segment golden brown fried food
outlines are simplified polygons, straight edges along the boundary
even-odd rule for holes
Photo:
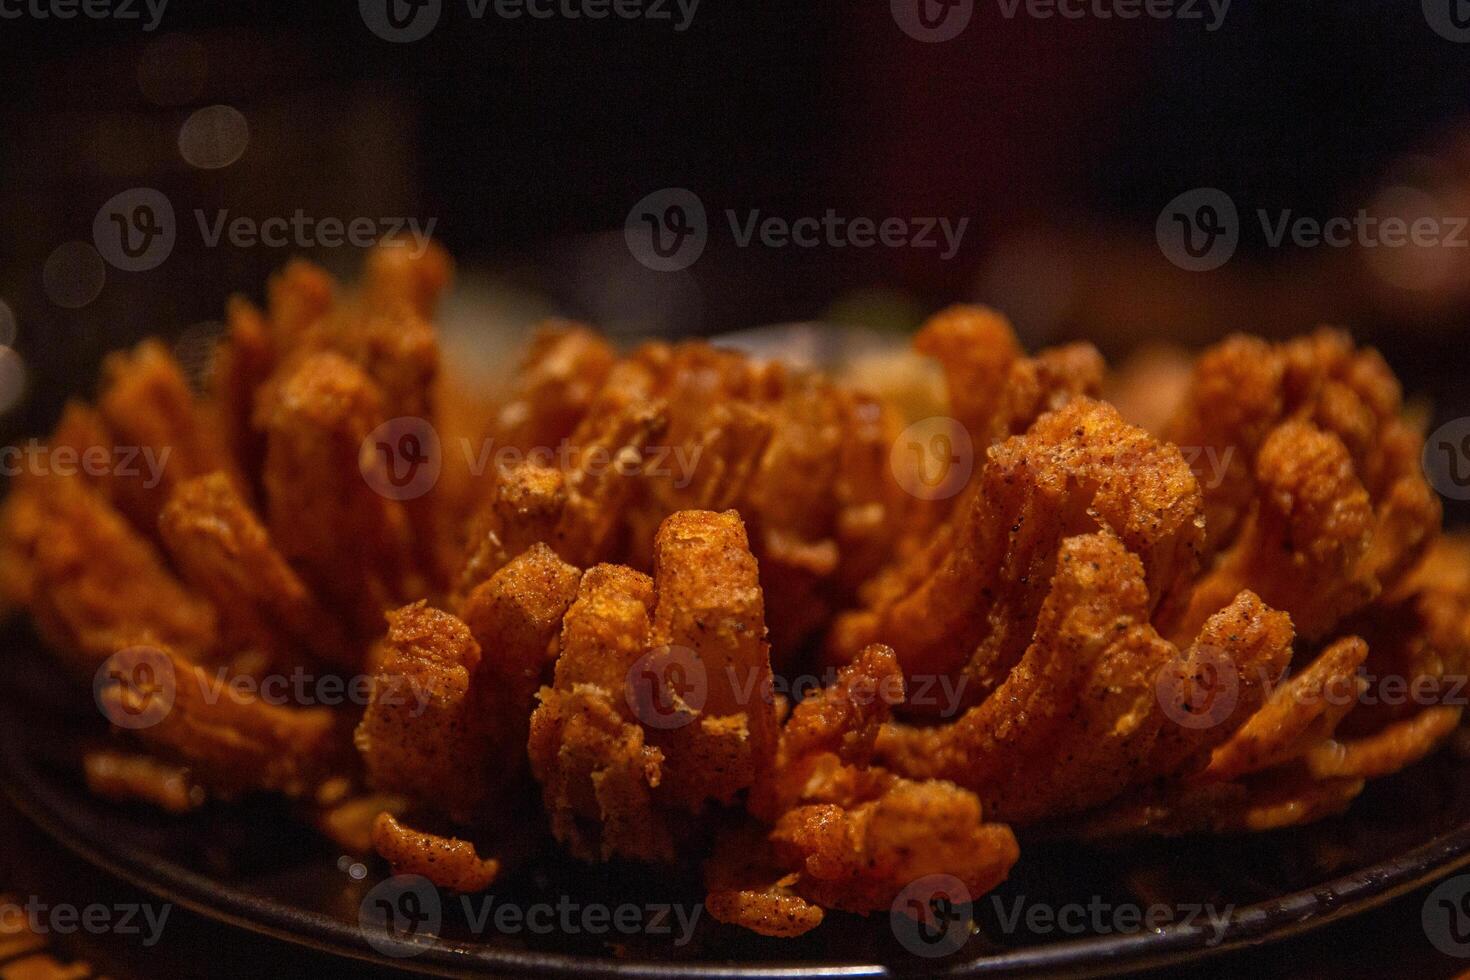
[[[761,935],[787,938],[805,934],[820,925],[826,916],[822,907],[796,894],[793,887],[801,876],[799,871],[783,871],[763,826],[747,825],[719,836],[711,857],[705,864],[706,907],[714,920],[743,927]]]
[[[1299,769],[1270,770],[1246,781],[1180,785],[1175,783],[1130,793],[1116,801],[1065,826],[1064,834],[1085,839],[1099,839],[1145,836],[1176,836],[1203,833],[1224,834],[1261,832],[1309,823],[1343,812],[1361,792],[1365,782],[1358,778],[1317,780]]]
[[[763,840],[748,827],[738,827],[720,841],[706,866],[707,904],[715,918],[770,935],[796,935],[818,925],[826,908],[865,913],[889,908],[905,887],[918,878],[940,872],[957,877],[977,896],[1001,882],[1019,854],[1010,828],[982,821],[980,802],[974,794],[944,781],[912,782],[870,765],[879,728],[903,697],[903,677],[891,649],[873,645],[840,672],[834,684],[797,705],[781,733],[775,765],[762,775],[748,802],[751,814],[774,826]]]
[[[1292,421],[1275,428],[1257,453],[1256,476],[1259,497],[1232,547],[1220,555],[1215,567],[1198,582],[1174,632],[1175,637],[1189,634],[1226,597],[1249,585],[1271,604],[1289,612],[1299,633],[1308,640],[1321,639],[1337,622],[1366,605],[1379,593],[1380,584],[1365,560],[1372,541],[1374,519],[1369,495],[1353,473],[1352,462],[1340,439],[1306,422]]]
[[[460,823],[470,823],[488,791],[486,778],[464,778],[465,771],[487,773],[490,761],[471,697],[471,681],[481,658],[481,648],[462,621],[421,601],[388,614],[388,635],[373,656],[372,688],[368,704],[355,734],[355,743],[365,765],[370,785],[377,791],[393,793],[431,804]]]
[[[1307,769],[1315,779],[1371,779],[1394,773],[1423,758],[1440,745],[1458,727],[1463,711],[1463,705],[1445,705],[1429,708],[1409,718],[1391,723],[1373,734],[1350,740],[1325,740],[1314,745],[1305,755]]]
[[[232,480],[239,480],[224,440],[194,396],[175,357],[158,341],[149,339],[128,353],[110,354],[103,366],[103,384],[97,405],[114,445],[135,451],[149,466],[108,467],[108,479],[116,485],[110,495],[140,530],[149,535],[155,534],[157,515],[173,486],[182,480],[214,471],[227,472]]]
[[[442,246],[432,241],[421,243],[408,239],[388,239],[368,253],[362,285],[363,303],[369,307],[406,305],[424,320],[431,320],[436,312],[440,298],[454,278],[454,262]]]
[[[618,855],[645,860],[673,860],[674,831],[655,816],[652,792],[662,781],[663,752],[645,743],[645,734],[623,692],[629,672],[648,648],[653,581],[647,576],[621,566],[597,565],[585,573],[563,623],[553,688],[543,688],[532,719],[527,750],[532,770],[538,781],[554,835],[574,856],[590,861]]]
[[[864,914],[888,909],[905,886],[926,875],[944,873],[961,879],[973,895],[985,894],[1003,881],[1020,853],[1010,828],[981,820],[981,805],[976,795],[947,782],[895,780],[875,799],[847,808],[824,804],[799,807],[784,814],[771,834],[778,853],[787,861],[800,857],[802,873],[794,887],[805,898],[825,907]]]
[[[263,465],[265,446],[264,434],[254,426],[254,409],[257,393],[268,383],[276,362],[276,354],[272,347],[271,328],[264,314],[244,297],[234,296],[227,302],[226,315],[227,331],[215,350],[209,377],[209,405],[235,467],[246,479],[257,480]]]
[[[648,344],[603,370],[585,331],[573,330],[542,337],[533,347],[526,379],[502,413],[503,428],[535,429],[537,417],[545,417],[543,456],[560,458],[562,484],[547,473],[496,473],[468,533],[469,556],[458,588],[465,590],[531,541],[544,541],[574,565],[613,561],[646,571],[653,565],[652,542],[659,523],[678,511],[739,509],[746,520],[767,595],[773,603],[774,644],[783,663],[884,559],[888,549],[905,530],[904,514],[913,507],[887,464],[889,445],[895,433],[891,414],[882,402],[840,389],[824,379],[704,344]],[[589,396],[579,388],[568,404],[560,404],[571,362],[596,360],[579,374],[602,380]],[[537,396],[549,376],[558,384]],[[526,440],[514,435],[502,439],[513,445]]]
[[[362,659],[349,650],[339,624],[322,610],[301,579],[278,552],[265,529],[224,473],[215,473],[178,483],[159,517],[160,532],[168,552],[188,583],[210,599],[220,612],[223,641],[234,650],[256,649],[273,665],[288,667],[304,662],[306,654],[349,667]]]
[[[1246,576],[1275,574],[1275,580],[1250,583],[1269,601],[1290,612],[1302,636],[1318,640],[1382,591],[1391,590],[1425,553],[1439,530],[1440,506],[1419,469],[1422,440],[1403,417],[1401,391],[1391,371],[1375,351],[1357,349],[1343,332],[1323,329],[1312,335],[1275,346],[1250,337],[1234,337],[1202,355],[1196,365],[1193,384],[1165,436],[1188,451],[1204,485],[1208,560],[1224,549],[1214,582],[1207,578],[1200,589],[1213,591],[1205,606]],[[1178,633],[1188,633],[1202,611],[1195,605],[1178,625]]]
[[[585,418],[596,393],[612,368],[616,356],[608,343],[583,325],[554,320],[541,326],[517,372],[514,387],[499,411],[488,433],[495,446],[515,448],[523,453],[539,448],[553,451]]]
[[[226,674],[194,665],[166,647],[145,647],[123,653],[112,663],[123,673],[98,689],[97,701],[110,718],[145,718],[152,722],[134,732],[153,752],[187,767],[191,778],[215,794],[228,797],[259,791],[308,798],[322,781],[348,766],[347,717],[325,707],[292,707],[265,701],[259,689],[236,686]],[[149,668],[145,673],[135,670],[141,662]]]
[[[482,891],[495,881],[501,870],[499,860],[480,858],[471,842],[455,838],[448,838],[404,826],[391,813],[383,812],[378,815],[372,829],[372,843],[376,852],[388,861],[395,875],[421,875],[441,887],[463,893]]]
[[[1236,336],[1203,355],[1185,379],[1177,361],[1154,372],[1182,388],[1180,404],[1133,381],[1120,389],[1165,437],[1154,437],[1099,400],[1103,362],[1085,343],[1025,355],[1005,318],[979,307],[953,307],[929,320],[914,341],[925,377],[884,397],[816,373],[701,343],[648,343],[623,357],[585,326],[549,323],[496,410],[446,386],[432,316],[453,269],[443,250],[392,243],[372,252],[359,284],[344,289],[312,264],[296,261],[270,282],[264,309],[235,298],[205,396],[196,398],[168,350],[155,341],[109,359],[98,407],[68,405],[41,466],[18,478],[0,512],[0,591],[24,606],[75,673],[99,678],[98,704],[131,747],[90,752],[83,765],[94,792],[182,813],[212,796],[280,793],[332,840],[458,892],[486,889],[542,827],[526,815],[537,791],[553,838],[577,859],[702,866],[714,918],[775,937],[809,932],[831,911],[888,911],[914,880],[944,872],[977,896],[999,884],[1019,857],[1011,822],[1043,835],[1239,833],[1291,826],[1341,812],[1369,781],[1419,761],[1455,733],[1470,654],[1470,543],[1438,539],[1439,505],[1419,470],[1420,441],[1384,361],[1333,330],[1278,345]],[[419,471],[379,430],[387,422],[430,427],[439,441],[482,434],[484,470],[449,460],[431,486],[400,494]],[[309,707],[267,696],[265,682],[297,667],[369,675],[365,709]],[[771,666],[797,671],[820,634],[837,675],[789,711]],[[975,456],[966,484],[943,500],[923,500],[921,465],[962,449],[961,428]],[[154,460],[141,476],[98,464],[64,476],[62,460],[101,460],[126,446]],[[927,415],[945,423],[951,442],[903,446]]]
[[[839,662],[870,642],[891,642],[908,675],[963,679],[965,699],[971,704],[1001,684],[1026,648],[1053,575],[1062,539],[1102,526],[1112,529],[1143,563],[1147,615],[1178,600],[1194,571],[1202,530],[1198,519],[1200,500],[1196,482],[1177,450],[1122,422],[1111,406],[1081,398],[1039,420],[1028,433],[993,447],[978,482],[978,488],[954,535],[937,552],[920,553],[870,595],[870,607],[838,617],[828,647]]]
[[[735,512],[684,511],[671,516],[662,523],[655,540],[654,579],[656,596],[650,628],[650,649],[688,653],[698,676],[687,680],[704,694],[687,723],[651,732],[648,737],[665,755],[667,771],[660,788],[660,799],[694,811],[706,801],[731,802],[736,792],[749,786],[774,756],[776,718],[771,700],[772,678],[762,593],[743,522]],[[669,700],[683,697],[676,678],[667,672],[659,679]]]
[[[1101,355],[1090,344],[1078,344],[1046,351],[1033,360],[1025,356],[1007,319],[991,309],[975,306],[954,306],[931,317],[914,339],[915,349],[938,360],[945,373],[951,411],[969,433],[977,451],[1020,432],[1041,414],[1061,407],[1074,397],[1098,395],[1105,370]]]
[[[565,460],[565,469],[528,461],[495,473],[492,493],[467,525],[465,553],[457,577],[457,593],[463,595],[534,544],[545,544],[574,565],[585,567],[610,558],[617,549],[626,507],[635,491],[645,448],[663,430],[666,421],[662,405],[654,403],[629,406],[612,414],[590,417],[577,431]]]
[[[886,727],[879,742],[879,759],[908,778],[945,778],[978,793],[988,814],[1005,822],[1028,823],[1095,806],[1133,785],[1185,771],[1261,704],[1265,688],[1285,667],[1292,637],[1288,617],[1272,611],[1247,591],[1209,620],[1189,650],[1181,652],[1159,637],[1148,621],[1149,600],[1141,561],[1110,531],[1065,540],[1029,649],[997,691],[952,724],[933,728]],[[1216,670],[1233,671],[1234,705],[1217,724],[1187,727],[1177,721],[1179,708],[1162,695],[1182,687],[1159,679],[1167,670],[1189,679],[1207,662]]]
[[[577,856],[596,861],[616,855],[646,860],[671,860],[688,829],[687,813],[699,813],[709,801],[728,802],[768,765],[775,749],[775,717],[759,584],[742,523],[736,513],[681,512],[668,518],[657,533],[654,578],[621,566],[599,565],[588,571],[564,620],[553,688],[544,689],[532,723],[528,748],[556,837]]]
[[[461,611],[462,619],[481,647],[482,656],[471,682],[472,721],[490,741],[490,771],[483,776],[495,786],[504,788],[527,770],[525,751],[531,715],[536,705],[536,693],[556,655],[563,619],[577,594],[582,572],[558,558],[547,546],[537,543],[469,594]]]
[[[402,504],[374,489],[390,485],[391,454],[366,456],[376,448],[364,445],[369,434],[384,420],[382,395],[374,382],[355,365],[337,354],[323,353],[305,357],[279,387],[271,401],[261,405],[257,422],[268,432],[263,478],[270,537],[319,595],[327,597],[335,611],[346,618],[353,636],[372,636],[379,632],[382,612],[398,600],[426,590],[415,563],[409,522]],[[362,470],[380,474],[371,484]]]
[[[29,481],[14,490],[5,505],[5,553],[29,569],[24,594],[15,598],[27,602],[41,636],[78,672],[88,675],[119,648],[153,641],[169,645],[188,658],[201,658],[218,643],[215,609],[173,577],[155,548],[96,491],[77,476],[52,475]]]
[[[1367,654],[1367,645],[1358,637],[1346,637],[1321,652],[1303,671],[1280,684],[1259,711],[1249,716],[1212,755],[1210,764],[1201,775],[1202,780],[1231,780],[1298,758],[1317,743],[1330,738],[1342,717],[1355,705],[1366,683],[1356,675]]]

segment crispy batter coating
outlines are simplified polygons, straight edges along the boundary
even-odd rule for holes
[[[461,839],[445,837],[407,827],[390,813],[384,812],[378,815],[372,829],[372,843],[376,852],[388,861],[395,875],[421,875],[440,887],[463,893],[481,892],[496,880],[501,869],[499,860],[480,858],[472,843]]]
[[[1062,538],[1102,526],[1112,529],[1144,565],[1147,611],[1172,604],[1190,581],[1201,537],[1199,487],[1177,450],[1122,422],[1112,407],[1083,398],[1039,420],[1028,433],[993,447],[958,531],[939,550],[920,553],[870,598],[869,608],[839,617],[829,640],[830,654],[840,662],[869,642],[892,642],[909,676],[963,677],[971,703],[1002,683],[1031,640],[1038,613],[1049,588]]]
[[[1245,578],[1270,602],[1290,612],[1301,636],[1318,640],[1384,590],[1390,590],[1418,563],[1437,535],[1442,510],[1419,468],[1422,437],[1403,419],[1400,386],[1376,350],[1355,348],[1345,332],[1325,330],[1276,346],[1251,337],[1233,337],[1199,357],[1189,391],[1165,435],[1189,451],[1199,475],[1217,469],[1205,483],[1207,559],[1224,550],[1214,574],[1201,583],[1202,599],[1178,622],[1177,633],[1187,634],[1206,607]]]
[[[268,652],[270,661],[280,665],[300,664],[306,651],[329,662],[351,666],[361,658],[348,650],[339,624],[322,610],[302,580],[277,551],[266,530],[224,473],[215,473],[178,483],[159,518],[160,532],[171,557],[189,583],[210,599],[220,611],[222,633],[226,643],[237,649],[257,648]]]
[[[470,683],[481,658],[481,648],[462,621],[421,601],[388,614],[388,635],[375,653],[370,701],[355,734],[355,744],[365,764],[370,785],[377,791],[397,794],[432,804],[460,823],[469,822],[485,799],[488,782],[482,778],[464,778],[465,771],[485,773],[488,769],[487,746],[474,718]]]
[[[365,304],[371,306],[387,306],[405,304],[424,320],[431,320],[436,312],[440,298],[454,279],[454,263],[446,250],[436,242],[428,242],[422,247],[410,239],[391,239],[369,252],[364,271],[362,290]]]
[[[118,649],[135,643],[154,642],[168,644],[187,658],[201,658],[218,643],[215,609],[176,579],[154,547],[95,490],[78,477],[51,474],[16,487],[6,504],[6,550],[31,571],[25,599],[40,633],[74,670],[88,675]]]
[[[264,436],[252,423],[257,392],[267,384],[276,365],[276,355],[271,343],[271,328],[264,313],[242,296],[232,296],[226,305],[227,331],[215,351],[209,377],[210,409],[219,426],[231,459],[238,471],[248,479],[257,479],[263,465],[265,450]]]
[[[943,781],[911,782],[869,765],[879,728],[903,697],[902,675],[891,649],[873,645],[840,672],[834,684],[797,705],[781,733],[777,759],[751,794],[750,813],[773,825],[765,841],[754,836],[749,826],[736,828],[720,841],[706,868],[707,904],[715,918],[770,935],[795,935],[818,925],[825,907],[863,913],[887,909],[910,882],[938,871],[957,876],[978,896],[1002,881],[1019,854],[1011,829],[981,820],[981,805],[975,794]]]
[[[1157,635],[1148,620],[1148,596],[1141,563],[1112,532],[1066,539],[1029,649],[997,691],[952,724],[934,728],[886,727],[879,742],[880,760],[906,777],[948,779],[978,793],[989,815],[1006,822],[1029,823],[1102,803],[1130,785],[1179,772],[1221,740],[1261,703],[1265,686],[1285,668],[1292,638],[1289,621],[1246,592],[1209,620],[1189,650],[1182,653]],[[1175,721],[1161,692],[1173,689],[1158,679],[1164,671],[1192,677],[1207,660],[1218,670],[1234,669],[1235,703],[1228,718],[1215,725],[1187,728]]]
[[[650,631],[650,648],[689,651],[704,680],[704,698],[691,723],[650,733],[649,738],[666,756],[666,771],[660,790],[660,799],[694,811],[707,800],[729,803],[736,792],[750,785],[774,757],[776,718],[768,697],[772,681],[762,596],[755,559],[750,551],[743,522],[735,512],[684,511],[673,515],[662,523],[655,540],[654,576],[656,595]],[[668,675],[660,679],[678,696]]]
[[[1098,395],[1105,370],[1101,355],[1089,344],[1077,344],[1044,352],[1035,359],[1026,358],[1007,319],[993,310],[977,306],[954,306],[931,317],[915,337],[915,349],[938,360],[944,371],[953,416],[965,427],[978,451],[1024,429],[1040,415],[1060,407],[1074,397]]]
[[[94,793],[184,813],[213,796],[279,793],[341,846],[462,893],[485,889],[541,827],[523,811],[537,790],[554,840],[580,860],[702,864],[711,915],[771,937],[812,931],[830,911],[883,913],[913,880],[943,871],[980,896],[1003,880],[1019,857],[1011,826],[1075,836],[1257,832],[1321,819],[1345,809],[1366,783],[1420,760],[1455,734],[1470,652],[1470,541],[1439,539],[1440,505],[1420,471],[1421,442],[1383,358],[1330,329],[1282,344],[1235,336],[1202,355],[1187,376],[1177,358],[1153,369],[1172,392],[1145,391],[1136,377],[1119,389],[1157,438],[1100,401],[1103,361],[1086,343],[1026,354],[1003,316],[976,306],[942,310],[914,338],[920,380],[875,396],[823,375],[700,343],[649,343],[624,356],[585,326],[553,321],[539,333],[506,396],[492,412],[446,385],[432,316],[454,270],[443,249],[396,241],[370,253],[359,284],[343,289],[319,267],[295,261],[270,281],[263,310],[237,297],[203,398],[159,341],[108,358],[97,406],[68,405],[38,472],[19,475],[0,511],[0,596],[26,607],[72,670],[89,679],[116,653],[97,698],[127,746],[88,752],[83,770]],[[441,437],[486,434],[491,468],[449,467],[428,493],[392,500],[403,479],[392,449],[366,439],[381,423],[404,416],[435,426]],[[969,434],[977,464],[961,492],[934,502],[904,490],[925,458],[898,445],[905,422],[948,414]],[[299,666],[371,677],[365,710],[288,706],[266,695],[263,679]],[[814,652],[841,669],[822,689],[790,708],[774,683]],[[134,467],[85,465],[64,476],[62,459],[118,462],[115,449],[137,449]],[[1399,680],[1411,698],[1366,697],[1371,683]]]
[[[906,530],[906,516],[916,509],[889,467],[888,452],[896,431],[888,406],[817,377],[701,343],[648,344],[605,368],[588,352],[589,335],[579,328],[545,336],[533,348],[529,368],[501,415],[502,445],[526,442],[517,432],[545,421],[542,449],[555,449],[565,438],[571,463],[558,490],[554,476],[498,473],[468,532],[469,548],[459,587],[463,592],[530,540],[544,540],[575,565],[614,560],[645,571],[653,566],[652,540],[661,521],[678,511],[738,509],[746,520],[772,610],[773,642],[784,663],[883,561]],[[565,377],[573,361],[592,359],[598,364],[578,371],[601,386],[571,391]],[[537,502],[514,517],[507,513],[506,496]],[[537,364],[546,366],[557,385],[538,396],[544,378]],[[658,421],[646,435],[634,436],[656,414]]]
[[[557,652],[557,642],[567,610],[576,597],[582,573],[556,556],[546,545],[535,544],[468,595],[460,615],[482,650],[481,660],[472,678],[471,693],[474,725],[485,733],[491,744],[491,771],[484,777],[495,785],[507,785],[526,770],[525,746],[537,692]]]
[[[257,690],[237,687],[223,671],[217,672],[192,664],[165,646],[152,649],[170,664],[169,680],[147,684],[132,681],[105,685],[98,693],[99,703],[110,717],[158,715],[157,723],[137,729],[136,735],[152,750],[187,767],[191,777],[217,795],[228,797],[255,791],[275,792],[294,797],[308,797],[322,781],[346,765],[345,717],[326,707],[290,707],[265,701]]]
[[[1313,777],[1322,780],[1345,778],[1370,779],[1394,773],[1423,758],[1440,745],[1458,726],[1464,709],[1462,705],[1447,705],[1428,708],[1414,716],[1390,724],[1374,734],[1356,739],[1340,741],[1325,740],[1313,746],[1305,755],[1306,765]]]
[[[1182,785],[1175,783],[1135,792],[1066,826],[1064,833],[1084,839],[1101,839],[1144,836],[1177,836],[1202,833],[1227,834],[1267,831],[1310,823],[1341,813],[1361,792],[1365,782],[1358,778],[1318,780],[1297,769],[1273,770],[1245,781]]]
[[[688,825],[677,813],[700,812],[708,801],[728,802],[768,766],[775,750],[775,719],[760,589],[742,522],[735,513],[681,512],[668,518],[657,533],[654,578],[621,566],[599,565],[588,571],[564,620],[553,688],[543,690],[533,719],[528,750],[556,836],[575,854],[591,861],[618,855],[645,860],[671,860]]]
[[[647,576],[621,566],[597,565],[582,575],[577,597],[565,615],[553,687],[541,689],[540,703],[532,717],[528,745],[531,768],[539,783],[554,835],[575,857],[596,861],[619,855],[645,860],[671,861],[674,855],[673,831],[654,813],[652,793],[662,779],[663,753],[645,742],[645,736],[624,696],[625,677],[648,646],[654,582]]]
[[[146,340],[130,352],[111,353],[103,364],[103,383],[97,406],[113,440],[112,445],[138,451],[138,456],[156,461],[156,466],[109,466],[108,479],[116,485],[110,496],[139,529],[151,536],[156,532],[156,518],[172,487],[184,479],[214,471],[225,471],[238,480],[224,440],[192,392],[178,362],[160,341]]]
[[[523,462],[495,474],[492,494],[473,516],[467,530],[465,553],[457,578],[457,593],[464,595],[534,543],[544,543],[572,564],[584,567],[609,559],[619,547],[625,513],[644,463],[644,448],[662,432],[666,421],[663,407],[656,402],[631,405],[612,414],[590,416],[571,440],[565,469],[532,461]]]
[[[1235,543],[1198,583],[1173,635],[1187,635],[1226,597],[1249,585],[1271,604],[1289,612],[1299,633],[1308,640],[1317,640],[1348,615],[1367,605],[1378,593],[1381,585],[1365,561],[1373,536],[1373,514],[1369,496],[1353,472],[1350,456],[1340,440],[1307,422],[1292,421],[1275,428],[1258,452],[1256,477],[1259,496]]]
[[[416,580],[409,524],[402,504],[377,493],[358,467],[387,468],[393,461],[375,456],[364,459],[366,437],[384,420],[382,395],[375,383],[356,365],[336,354],[324,353],[303,358],[267,404],[261,404],[258,421],[268,433],[264,475],[269,533],[284,556],[301,570],[308,583],[348,620],[353,635],[372,636],[380,630],[380,614],[397,600],[424,589]]]
[[[1354,706],[1367,683],[1356,675],[1367,654],[1367,645],[1358,637],[1346,637],[1327,648],[1303,671],[1280,684],[1259,711],[1247,718],[1228,740],[1214,749],[1209,766],[1200,776],[1205,780],[1231,780],[1275,766],[1299,756],[1318,742],[1330,738],[1338,722]]]
[[[1010,827],[981,821],[981,805],[976,796],[946,781],[893,782],[877,799],[849,808],[826,804],[799,807],[784,814],[771,835],[779,854],[787,860],[800,857],[802,873],[795,886],[803,897],[825,907],[861,913],[886,910],[906,885],[924,876],[941,872],[960,878],[973,895],[983,894],[1002,882],[1020,853]]]
[[[706,908],[716,921],[740,926],[762,935],[774,937],[792,937],[805,934],[820,925],[826,915],[822,907],[796,894],[793,888],[801,876],[799,871],[783,871],[764,828],[754,825],[744,825],[719,837],[711,857],[705,864]]]
[[[514,388],[497,414],[489,433],[495,444],[528,452],[536,448],[553,449],[569,436],[588,413],[589,406],[614,363],[615,355],[610,345],[584,325],[562,321],[551,321],[540,326],[517,372]]]

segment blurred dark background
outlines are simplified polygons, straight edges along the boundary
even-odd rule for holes
[[[357,4],[173,2],[151,32],[139,21],[21,16],[1,19],[0,194],[0,341],[15,348],[0,359],[0,441],[49,425],[66,394],[88,388],[102,354],[149,333],[207,333],[231,291],[260,296],[266,276],[297,250],[350,275],[359,249],[208,245],[195,215],[291,216],[429,219],[461,264],[463,286],[451,311],[461,329],[510,337],[548,310],[589,319],[620,333],[706,333],[818,318],[904,329],[941,304],[973,298],[1007,311],[1031,345],[1086,334],[1116,359],[1148,342],[1200,345],[1236,328],[1278,336],[1334,321],[1383,348],[1411,391],[1434,399],[1437,420],[1470,413],[1463,348],[1470,311],[1470,248],[1300,248],[1265,240],[1255,210],[1320,218],[1414,207],[1445,216],[1470,215],[1470,45],[1442,37],[1418,2],[1234,1],[1217,30],[1203,1],[1200,20],[1037,19],[995,0],[976,0],[971,22],[954,40],[928,44],[905,34],[887,2],[699,3],[689,23],[671,0],[668,20],[529,18],[471,17],[465,0],[445,0],[438,24],[422,41],[393,44],[372,32]],[[751,215],[968,219],[959,249],[737,246],[723,214]],[[634,202],[666,186],[693,190],[709,213],[709,247],[688,270],[656,273],[633,261],[622,230]],[[1178,194],[1199,186],[1223,189],[1242,214],[1239,251],[1218,270],[1191,273],[1168,262],[1154,236],[1161,209]],[[132,273],[102,262],[90,245],[97,210],[115,194],[142,186],[163,192],[176,211],[176,244],[159,267]],[[219,120],[217,105],[244,116],[248,139]]]

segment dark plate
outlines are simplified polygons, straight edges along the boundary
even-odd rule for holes
[[[282,805],[263,801],[212,807],[179,819],[93,800],[76,774],[80,747],[106,734],[98,712],[29,637],[14,637],[0,654],[0,673],[12,686],[0,738],[5,787],[19,810],[84,859],[168,901],[228,923],[338,954],[433,974],[592,977],[810,977],[1102,975],[1199,959],[1293,935],[1363,911],[1470,863],[1470,788],[1465,765],[1446,752],[1396,777],[1375,782],[1347,815],[1306,828],[1250,837],[1143,842],[1122,849],[1023,841],[1023,858],[1006,885],[975,903],[976,932],[959,952],[936,961],[912,955],[895,939],[886,916],[831,915],[820,929],[795,941],[767,940],[701,918],[688,944],[663,934],[599,936],[561,931],[533,934],[471,929],[457,900],[445,898],[438,938],[397,941],[359,925],[364,899],[385,873],[379,866],[356,867]],[[697,881],[620,866],[582,868],[543,845],[525,871],[496,884],[495,903],[556,905],[564,894],[582,903],[698,904]],[[1191,905],[1207,905],[1224,916],[1219,932],[1201,920],[1128,933],[1098,931],[1085,907],[1104,909],[1104,928],[1115,910],[1154,905],[1177,913]],[[1071,907],[1068,923],[1087,931],[1029,930],[1025,913],[1018,926],[1004,927],[1018,909]]]

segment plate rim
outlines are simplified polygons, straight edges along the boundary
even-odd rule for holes
[[[22,815],[59,844],[83,860],[149,894],[181,906],[205,918],[321,952],[413,973],[452,977],[489,975],[668,980],[677,977],[723,980],[742,978],[860,980],[909,976],[909,970],[878,963],[830,964],[720,961],[623,962],[611,958],[497,948],[488,943],[472,946],[445,941],[396,943],[420,948],[413,956],[393,957],[375,950],[360,930],[337,918],[251,893],[136,847],[107,845],[82,821],[69,816],[59,794],[23,753],[20,739],[5,738],[2,752],[5,794]],[[1081,937],[931,966],[930,977],[973,978],[1003,975],[1095,977],[1166,967],[1188,959],[1197,961],[1278,942],[1373,909],[1470,865],[1470,820],[1398,855],[1307,888],[1233,910],[1220,941],[1211,945],[1204,925],[1180,924],[1129,935]]]

